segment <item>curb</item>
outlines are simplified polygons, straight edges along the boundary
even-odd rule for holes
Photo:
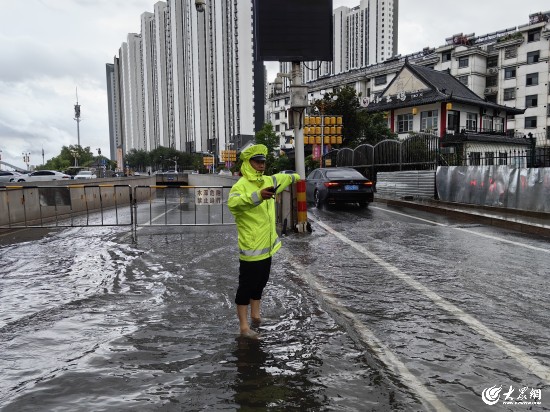
[[[523,233],[534,234],[550,238],[550,213],[540,213],[528,211],[519,211],[501,208],[492,208],[484,206],[477,207],[473,205],[448,203],[431,200],[425,202],[383,198],[375,198],[375,202],[384,203],[389,206],[399,206],[447,216],[457,219],[480,223],[488,225],[516,231]],[[529,217],[542,220],[546,220],[549,224],[540,224],[532,222],[528,222]],[[503,215],[490,215],[491,212]],[[464,209],[459,211],[457,207]]]

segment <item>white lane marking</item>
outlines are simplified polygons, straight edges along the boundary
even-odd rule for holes
[[[550,253],[550,249],[546,249],[522,243],[509,240],[491,235],[485,234],[462,228],[456,227],[430,220],[399,212],[377,207],[371,207],[371,208],[399,215],[418,220],[432,224],[450,228],[490,239],[530,249],[545,253]]]
[[[324,286],[321,282],[304,267],[300,263],[293,261],[289,255],[286,260],[300,272],[291,271],[297,276],[307,281],[309,285],[321,295],[323,300],[335,311],[348,320],[363,342],[366,343],[378,359],[395,373],[406,385],[417,393],[420,397],[431,405],[437,411],[449,411],[449,409],[438,399],[436,395],[432,392],[419,381],[387,346],[377,338],[375,334],[365,325],[333,295],[331,291]]]
[[[492,342],[504,352],[508,355],[514,358],[533,373],[546,382],[550,384],[550,368],[530,356],[516,346],[508,342],[501,336],[484,325],[472,316],[466,313],[456,306],[398,269],[361,245],[351,240],[323,222],[316,220],[312,220],[317,224],[324,229],[369,258],[384,268],[389,272],[426,296],[443,309],[456,317],[475,331]]]

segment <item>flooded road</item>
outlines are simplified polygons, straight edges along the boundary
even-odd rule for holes
[[[3,244],[0,251],[0,411],[123,411],[276,410],[407,411],[442,410],[460,411],[527,410],[528,405],[503,405],[503,394],[513,388],[510,398],[516,399],[522,387],[543,395],[535,410],[549,410],[550,319],[548,282],[549,246],[543,239],[487,227],[462,225],[419,212],[392,209],[376,204],[366,209],[310,210],[314,231],[311,235],[285,237],[263,300],[264,318],[258,342],[240,339],[233,301],[238,270],[235,227],[144,228],[133,242],[127,228],[92,228],[55,230],[18,243]],[[498,408],[482,402],[483,389],[502,386]]]

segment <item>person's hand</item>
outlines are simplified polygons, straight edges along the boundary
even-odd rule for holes
[[[272,198],[274,198],[275,194],[275,189],[272,185],[271,187],[268,187],[261,190],[261,193],[262,199],[266,200]]]

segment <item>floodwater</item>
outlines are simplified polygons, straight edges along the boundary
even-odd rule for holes
[[[516,245],[476,235],[500,235],[482,227],[468,227],[470,234],[453,225],[440,226],[391,214],[372,206],[368,210],[314,211],[313,234],[284,237],[282,250],[275,256],[271,279],[263,299],[264,322],[259,326],[260,341],[238,338],[234,299],[238,268],[235,227],[145,228],[133,242],[127,228],[94,228],[57,230],[39,238],[0,247],[0,411],[197,411],[210,410],[403,411],[448,410],[454,411],[523,410],[516,406],[489,407],[480,400],[483,389],[496,385],[542,389],[543,397],[536,410],[548,410],[548,381],[541,377],[550,363],[548,292],[539,286],[546,285],[550,259],[543,241],[506,232],[501,235]],[[520,348],[525,357],[512,353],[490,333],[483,334],[483,328],[496,331],[503,340]],[[321,224],[328,225],[349,240],[348,244]],[[541,362],[542,372],[527,361],[533,359]],[[477,329],[468,316],[475,317],[483,326]],[[416,280],[432,292],[418,288]],[[519,247],[523,243],[540,250]],[[433,293],[443,299],[437,305]]]
[[[234,410],[252,408],[318,410],[377,410],[383,404],[395,410],[410,410],[405,405],[416,403],[368,365],[366,354],[322,308],[308,289],[284,269],[282,262],[275,263],[264,301],[265,317],[260,329],[261,338],[258,342],[240,339],[233,301],[238,270],[235,227],[170,229],[174,234],[139,234],[137,243],[132,243],[126,229],[101,228],[71,229],[55,232],[44,238],[3,247],[0,252],[0,366],[2,373],[0,384],[0,410],[12,411]]]

